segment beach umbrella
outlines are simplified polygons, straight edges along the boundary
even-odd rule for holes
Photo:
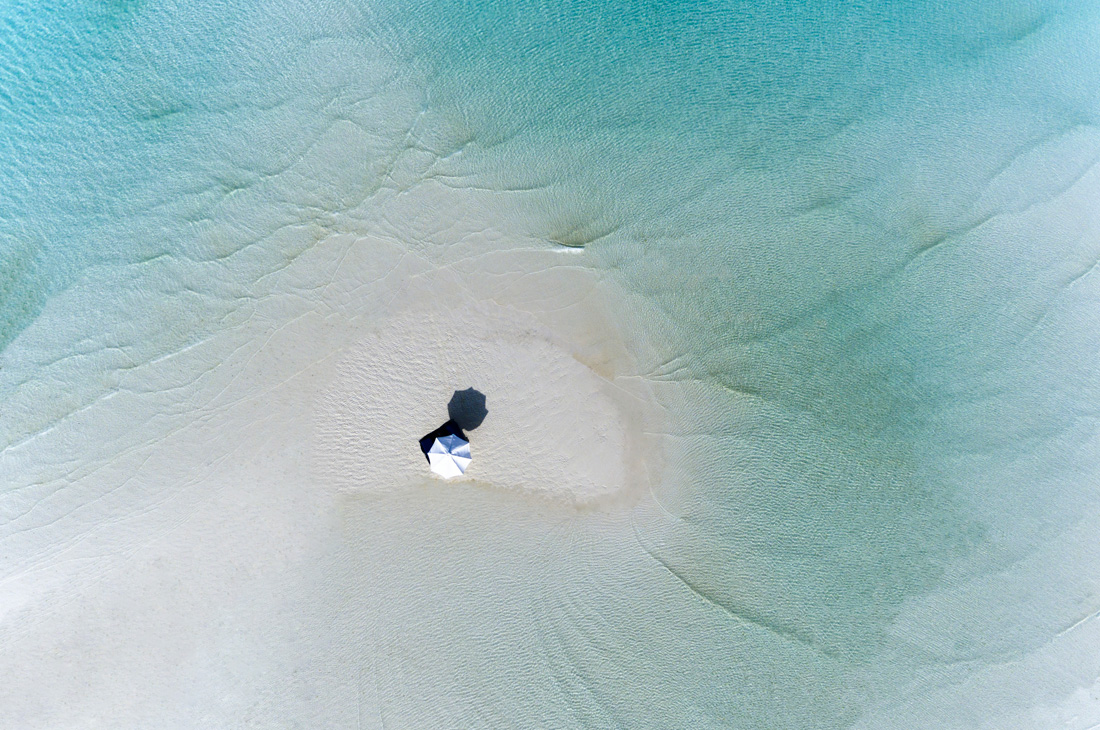
[[[449,421],[442,426],[420,439],[420,446],[429,463],[431,471],[445,478],[450,478],[462,475],[472,460],[469,442],[460,428],[453,421]]]

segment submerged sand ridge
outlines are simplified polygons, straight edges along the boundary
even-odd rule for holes
[[[470,436],[473,462],[461,481],[578,504],[603,502],[647,488],[654,450],[643,445],[639,409],[645,406],[644,382],[607,379],[577,358],[557,333],[521,310],[474,298],[457,288],[443,287],[445,291],[379,323],[370,334],[348,347],[336,363],[331,384],[318,399],[314,416],[316,479],[321,483],[348,491],[390,492],[413,480],[428,478],[428,470],[416,440],[447,418],[447,402],[456,390],[473,387],[487,395],[487,417]]]

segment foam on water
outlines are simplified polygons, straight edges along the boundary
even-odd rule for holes
[[[186,7],[170,3],[7,4],[0,12],[0,472],[0,582],[0,703],[21,727],[218,724],[450,727],[1088,727],[1100,721],[1095,524],[1100,467],[1097,431],[1100,272],[1097,11],[1086,3],[926,3],[414,4],[378,7],[332,2]],[[432,418],[430,403],[473,384],[489,394],[488,445],[466,480],[442,490],[389,442]],[[546,422],[582,459],[541,450],[526,481],[513,431],[496,418]]]

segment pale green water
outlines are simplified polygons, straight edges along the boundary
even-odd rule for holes
[[[216,649],[190,662],[196,678],[150,715],[164,726],[310,723],[407,727],[1086,728],[1096,723],[1097,627],[1096,558],[1090,530],[1100,505],[1098,259],[1100,17],[1088,3],[885,4],[420,4],[381,8],[340,3],[189,7],[154,3],[5,6],[0,12],[0,388],[3,443],[17,444],[108,395],[161,400],[179,423],[208,416],[174,395],[174,377],[134,386],[129,370],[248,322],[261,303],[283,293],[273,275],[333,233],[377,234],[419,253],[460,246],[464,230],[490,230],[502,247],[583,245],[583,262],[663,314],[646,325],[666,352],[645,376],[684,395],[665,440],[670,466],[652,496],[627,514],[546,518],[472,492],[416,507],[437,529],[408,524],[409,502],[350,509],[354,548],[321,583],[351,597],[339,613],[308,606],[329,663],[301,669],[295,639],[273,639],[271,676],[230,671]],[[52,540],[69,540],[159,500],[158,485],[104,478],[94,494],[65,488],[91,466],[33,443],[3,455],[4,578],[22,575]],[[450,229],[416,213],[418,196],[450,190],[484,203]],[[62,710],[19,704],[23,727],[51,726]],[[342,681],[378,712],[351,716]],[[97,434],[105,453],[132,446],[111,430]],[[51,306],[66,289],[81,290],[79,310]],[[105,511],[94,520],[74,517],[74,504]]]

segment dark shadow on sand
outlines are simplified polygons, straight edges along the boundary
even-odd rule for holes
[[[488,413],[486,406],[486,396],[472,387],[464,390],[455,391],[448,405],[448,413],[450,420],[456,424],[463,430],[472,430],[481,425]]]

